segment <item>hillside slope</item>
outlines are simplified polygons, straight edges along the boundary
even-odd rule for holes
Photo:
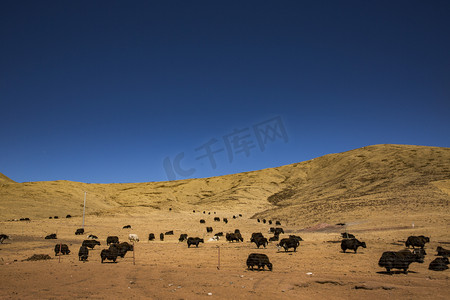
[[[224,210],[240,212],[257,217],[274,218],[287,221],[293,224],[310,224],[321,221],[328,221],[332,222],[345,219],[363,218],[373,211],[383,212],[386,216],[415,211],[448,211],[448,202],[450,198],[450,148],[398,145],[375,145],[340,153],[327,155],[308,161],[275,168],[211,178],[182,180],[169,182],[133,183],[121,184],[89,184],[65,181],[18,183],[11,181],[2,181],[0,188],[0,218],[5,219],[25,217],[40,218],[56,215],[62,216],[66,214],[81,215],[84,194],[87,190],[87,214],[144,214],[149,211],[172,208],[176,210]]]

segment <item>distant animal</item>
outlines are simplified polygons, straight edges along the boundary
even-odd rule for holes
[[[220,233],[216,233],[215,236],[223,236],[223,232],[218,232]]]
[[[200,222],[202,224],[206,223],[207,222],[203,219],[201,219]]]
[[[280,225],[281,227],[281,222],[280,221],[276,221],[275,225]]]
[[[269,241],[278,241],[279,239],[279,235],[274,235],[274,236],[269,238]]]
[[[341,237],[344,238],[350,239],[354,239],[355,237],[354,235],[346,232],[342,233],[341,232]]]
[[[448,257],[437,257],[439,258],[435,258],[429,265],[429,270],[438,271],[443,271],[449,268],[448,265],[450,263]]]
[[[206,230],[209,234],[209,232],[213,232],[213,228],[211,227],[206,227]]]
[[[193,210],[193,214],[194,213],[197,211]]]
[[[343,223],[338,223],[335,225],[341,226],[345,226],[347,224]]]
[[[239,233],[227,233],[226,236],[226,240],[230,242],[237,241],[235,242],[239,242],[239,241],[243,242],[243,239],[241,234]]]
[[[90,236],[89,234],[87,238],[90,239],[97,239],[99,238],[95,235],[90,234]]]
[[[100,254],[101,258],[101,263],[103,263],[105,259],[106,260],[111,260],[115,263],[119,254],[117,246],[113,246],[108,249],[103,249]]]
[[[272,220],[270,220],[267,222],[271,225],[272,224]]]
[[[409,236],[405,243],[405,245],[408,249],[411,245],[413,248],[418,247],[419,247],[423,249],[426,243],[427,243],[430,241],[429,237],[426,237],[422,235],[420,236]]]
[[[255,232],[257,233],[252,233],[252,235],[250,239],[250,242],[255,242],[255,239],[258,238],[262,238],[264,237],[262,233],[260,232]]]
[[[116,243],[118,244],[119,242],[119,238],[116,236],[108,236],[106,242],[107,242],[107,246],[108,245]]]
[[[26,217],[27,218],[20,218],[20,221],[30,221],[30,218]],[[14,219],[14,221],[17,221],[17,219]]]
[[[189,237],[187,240],[187,244],[189,249],[191,245],[196,245],[194,246],[198,247],[199,243],[204,243],[204,240],[200,238],[196,237]]]
[[[419,253],[415,251],[411,252],[406,249],[397,252],[391,251],[384,252],[379,260],[378,265],[387,269],[385,270],[390,273],[392,269],[403,269],[404,273],[406,274],[410,264],[413,262],[424,263],[424,256]]]
[[[56,244],[54,248],[55,256],[56,256],[60,253],[64,255],[66,255],[70,253],[70,251],[67,245],[68,244]]]
[[[56,219],[60,218],[57,216],[52,217],[55,219]]]
[[[268,257],[266,254],[252,253],[248,256],[246,263],[248,268],[249,269],[253,270],[255,265],[256,266],[258,267],[258,270],[263,269],[264,271],[264,267],[267,266],[267,267],[271,272],[273,268],[272,262],[271,264]]]
[[[235,229],[234,233],[239,233],[240,235],[240,230],[239,229]]]
[[[438,246],[436,250],[437,251],[437,255],[439,256],[450,257],[450,250],[444,249],[443,247],[439,246]]]
[[[129,234],[129,238],[128,236],[130,242],[139,242],[139,238],[137,234]]]
[[[237,216],[233,215],[233,219],[236,219],[236,217]]]
[[[45,237],[45,239],[57,239],[57,235],[54,233],[52,234],[50,234]]]
[[[264,219],[261,221],[265,224],[266,223],[266,219]]]
[[[275,227],[270,227],[269,230],[270,233],[274,233],[275,231]]]
[[[203,215],[204,214],[207,212],[203,211]]]
[[[265,249],[267,244],[268,246],[268,242],[266,238],[264,237],[256,237],[254,240],[254,242],[256,245],[258,249],[260,246],[264,246]]]
[[[122,229],[131,229],[131,225],[126,225],[122,227],[124,228]]]
[[[183,242],[183,241],[187,240],[188,235],[186,234],[180,234],[179,241],[179,242]]]
[[[73,217],[69,214],[65,216],[67,217],[65,218],[69,218]]]
[[[299,241],[295,239],[291,238],[284,238],[280,240],[279,244],[277,244],[278,251],[282,246],[285,250],[286,253],[290,247],[294,249],[293,251],[295,252],[297,247],[299,246]]]
[[[341,243],[341,248],[343,251],[345,253],[347,249],[354,250],[354,254],[355,252],[356,254],[358,247],[362,246],[360,247],[366,248],[366,243],[364,242],[360,242],[359,240],[355,239],[343,239]]]
[[[100,242],[96,240],[84,240],[82,243],[82,245],[92,249],[95,249],[93,248],[97,245],[100,245]]]
[[[9,236],[5,234],[0,234],[0,244],[2,244],[4,240],[10,239],[9,238]]]
[[[172,208],[169,208],[169,211],[172,211]]]
[[[294,235],[289,235],[289,238],[294,239],[300,242],[300,241],[304,241],[303,240],[300,236]]]
[[[50,216],[49,219],[53,219],[54,218]]]
[[[226,223],[228,223],[228,219],[227,218],[223,218],[223,222]]]
[[[242,217],[242,214],[239,214],[239,217]]]
[[[208,215],[210,215],[210,212],[208,212]]]
[[[285,233],[283,229],[284,228],[281,228],[277,227],[276,229],[275,227],[274,234],[277,235],[278,235],[282,233],[284,234]]]
[[[258,217],[257,222],[260,222],[260,219]]]
[[[214,217],[214,221],[219,222],[220,222],[220,218],[218,217]]]
[[[164,234],[162,233],[160,233],[160,240],[163,241],[164,241]]]
[[[148,241],[149,239],[149,241],[153,241],[155,238],[155,237],[154,233],[149,233]]]
[[[214,236],[208,239],[209,242],[216,241],[218,241],[220,239],[219,236],[214,235]]]
[[[169,231],[165,232],[165,235],[174,235],[174,233],[172,229],[171,231]]]
[[[84,228],[80,228],[76,229],[75,235],[83,235],[84,233]]]
[[[86,261],[88,258],[89,253],[89,249],[85,246],[81,246],[78,253],[79,259],[79,261]]]
[[[119,244],[113,244],[110,246],[110,250],[112,248],[116,248],[117,250],[117,255],[123,258],[128,251],[134,251],[134,246],[126,242],[123,242]]]

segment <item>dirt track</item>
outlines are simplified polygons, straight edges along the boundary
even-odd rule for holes
[[[219,217],[228,216],[229,224],[213,222],[214,215],[207,216],[190,212],[159,212],[140,216],[88,217],[85,236],[75,236],[74,232],[81,222],[81,218],[1,223],[2,232],[9,234],[13,238],[0,246],[1,280],[0,299],[44,298],[49,299],[97,298],[176,299],[229,299],[233,298],[268,299],[316,299],[381,298],[403,299],[420,298],[447,299],[450,292],[449,271],[435,272],[427,270],[430,261],[434,258],[437,241],[445,241],[449,238],[442,222],[427,224],[424,217],[423,224],[416,215],[417,224],[414,228],[406,226],[408,221],[398,225],[384,224],[384,230],[372,230],[381,225],[373,220],[346,227],[369,246],[365,249],[360,248],[357,254],[341,252],[339,241],[339,229],[332,232],[301,232],[297,229],[283,226],[286,230],[299,233],[304,240],[297,252],[279,252],[273,242],[265,249],[257,249],[249,240],[251,233],[261,231],[266,237],[269,226],[244,217],[232,220],[232,212],[217,212]],[[412,234],[424,234],[432,237],[427,249],[428,254],[424,264],[412,263],[408,274],[387,275],[377,264],[382,251],[404,249],[398,242]],[[117,263],[100,263],[100,250],[106,247],[106,236],[115,234],[124,242],[129,232],[138,234],[141,240],[136,246],[134,266],[132,252],[128,252],[124,259],[119,258]],[[212,234],[206,235],[205,224],[198,223],[201,218],[206,218],[206,226],[212,226],[215,232],[230,232],[239,227],[244,237],[244,243],[210,242],[206,241]],[[275,267],[272,271],[251,271],[246,269],[245,259],[251,252],[266,253]],[[82,241],[90,233],[98,235],[102,246],[90,251],[89,262],[78,262],[77,252]],[[205,243],[196,248],[187,248],[186,243],[178,243],[178,237],[182,232],[194,236],[205,237]],[[67,256],[62,256],[60,262],[53,252],[54,245],[58,242],[67,243],[72,252]],[[166,236],[165,241],[147,242],[148,233],[154,232],[158,239],[159,233],[174,229],[175,236]],[[22,261],[34,254],[49,254],[53,259],[45,261]],[[44,235],[58,231],[58,240],[43,240]],[[218,245],[221,253],[220,268],[218,270]],[[125,224],[132,224],[132,229],[121,229]]]

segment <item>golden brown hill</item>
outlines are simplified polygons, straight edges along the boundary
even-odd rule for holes
[[[4,174],[0,173],[0,184],[9,183],[13,183],[16,182],[6,176]]]
[[[115,184],[89,184],[66,181],[20,183],[9,182],[0,186],[0,219],[7,219],[24,217],[37,218],[45,218],[49,216],[81,215],[84,191],[87,191],[87,214],[143,214],[147,212],[162,209],[186,210],[233,211],[255,216],[282,220],[291,224],[312,224],[318,222],[333,222],[367,218],[376,211],[389,218],[400,214],[433,211],[444,213],[449,211],[448,202],[450,198],[450,148],[398,145],[375,145],[336,154],[327,155],[308,161],[280,167],[218,177],[162,182]]]

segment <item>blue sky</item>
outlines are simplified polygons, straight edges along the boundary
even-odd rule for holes
[[[261,169],[294,163],[331,153],[341,152],[369,145],[389,143],[450,147],[450,1],[1,1],[0,9],[0,172],[17,181],[68,180],[97,183],[157,181],[215,176]],[[208,141],[213,155],[206,156]],[[262,147],[257,141],[267,134]]]

